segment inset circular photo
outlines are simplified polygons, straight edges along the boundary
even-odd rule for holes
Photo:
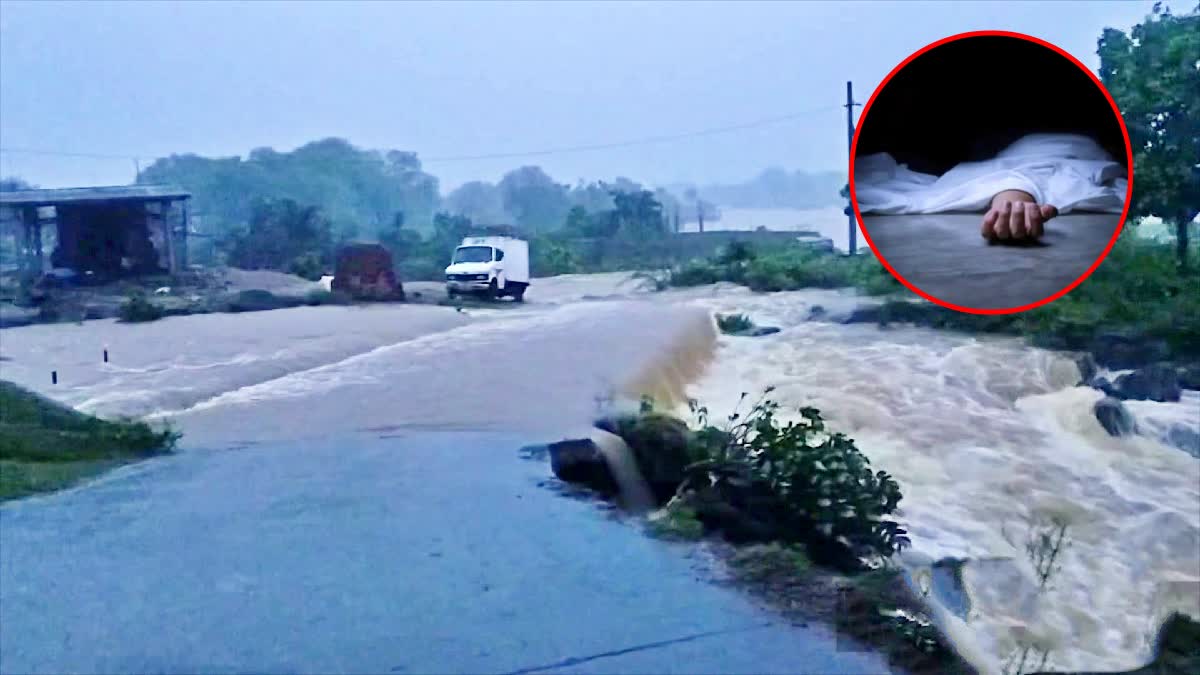
[[[856,129],[851,153],[850,188],[853,207],[867,241],[878,259],[907,287],[930,301],[961,311],[986,314],[1020,312],[1058,299],[1084,280],[1104,259],[1123,227],[1132,186],[1132,153],[1124,123],[1112,98],[1091,70],[1055,45],[1017,33],[987,31],[952,36],[921,49],[892,70],[865,105]]]

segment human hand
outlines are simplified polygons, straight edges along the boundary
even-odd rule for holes
[[[1018,190],[1005,190],[994,197],[990,208],[983,218],[981,235],[990,241],[1030,241],[1039,239],[1044,233],[1044,223],[1058,214],[1056,207],[1047,204],[1038,205],[1032,195]]]

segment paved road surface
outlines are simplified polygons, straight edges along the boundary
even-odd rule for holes
[[[1103,251],[1111,238],[1119,218],[1116,214],[1083,214],[1062,216],[1049,221],[1040,246],[989,245],[979,234],[981,214],[938,214],[914,216],[864,216],[865,228],[879,252],[904,278],[934,297],[959,305],[974,308],[1009,308],[1022,306],[1045,298],[1064,288],[1088,269]]]
[[[128,468],[79,490],[0,506],[0,672],[55,672],[351,672],[355,673],[522,672],[882,672],[886,666],[874,655],[844,651],[825,631],[786,625],[736,592],[701,581],[681,548],[648,539],[630,525],[616,521],[593,504],[565,497],[537,485],[550,471],[544,462],[520,459],[514,449],[528,439],[453,433],[407,435],[378,432],[329,441],[193,450]]]

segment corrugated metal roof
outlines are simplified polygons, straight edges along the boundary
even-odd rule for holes
[[[27,190],[0,192],[0,206],[46,206],[59,204],[116,201],[149,201],[186,199],[191,197],[190,193],[177,186],[171,185],[133,185]]]

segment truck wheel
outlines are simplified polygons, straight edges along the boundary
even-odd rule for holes
[[[515,288],[512,294],[512,296],[515,302],[522,303],[524,294],[526,289],[524,285],[520,285]]]
[[[494,300],[499,296],[499,291],[497,282],[494,278],[489,284],[488,288],[485,295],[486,299],[490,300]]]

